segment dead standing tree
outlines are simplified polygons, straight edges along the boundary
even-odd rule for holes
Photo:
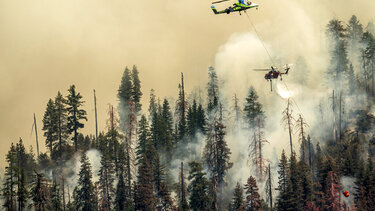
[[[262,131],[263,125],[259,116],[257,119],[258,124],[256,129],[254,129],[253,141],[252,142],[249,146],[249,161],[250,159],[254,165],[255,163],[256,171],[256,175],[259,181],[263,181],[265,175],[266,169],[265,163],[268,161],[263,157],[262,148],[264,144],[269,142],[264,138],[264,132]]]
[[[287,128],[289,132],[290,142],[290,146],[291,154],[293,154],[293,150],[292,135],[292,131],[295,119],[293,118],[292,113],[292,107],[290,102],[290,98],[288,98],[287,105],[286,109],[282,112],[283,117],[282,120],[283,125],[284,123],[285,128]]]
[[[264,143],[268,143],[268,142],[264,137],[264,133],[261,129],[263,128],[263,124],[261,122],[260,118],[258,117],[258,154],[258,169],[259,177],[258,177],[260,181],[263,181],[264,177],[264,174],[266,171],[265,163],[266,161],[263,156],[262,149]]]
[[[273,187],[272,181],[271,170],[270,163],[268,164],[267,173],[266,187],[266,191],[267,197],[266,195],[267,203],[268,201],[271,209],[272,211],[273,203],[273,194],[272,189],[273,191],[272,187]]]
[[[299,117],[296,122],[296,130],[298,133],[299,139],[300,145],[301,143],[301,148],[302,152],[301,153],[302,161],[306,163],[306,142],[305,129],[308,125],[307,124],[304,120],[301,114],[300,113]]]

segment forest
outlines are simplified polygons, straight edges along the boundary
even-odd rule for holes
[[[13,142],[5,157],[6,165],[2,178],[1,197],[2,209],[12,211],[32,210],[39,211],[49,210],[60,211],[76,210],[129,211],[179,210],[210,211],[300,210],[311,211],[324,210],[337,211],[342,210],[375,211],[375,127],[374,107],[375,93],[375,26],[371,21],[364,26],[354,14],[348,21],[333,19],[326,23],[325,34],[330,58],[321,81],[330,91],[320,99],[313,99],[320,102],[319,112],[310,112],[322,123],[317,126],[310,126],[303,113],[297,113],[299,102],[290,97],[286,98],[283,112],[276,114],[267,113],[258,91],[250,84],[242,84],[248,88],[247,98],[240,100],[234,92],[232,101],[222,99],[221,79],[217,74],[215,67],[209,67],[207,72],[201,71],[209,76],[204,96],[185,92],[184,77],[182,72],[175,99],[157,97],[154,89],[150,90],[149,105],[142,105],[141,79],[136,65],[125,68],[117,90],[118,106],[109,105],[107,109],[106,128],[93,134],[85,134],[81,132],[88,118],[97,118],[87,114],[83,107],[88,98],[84,98],[74,84],[49,99],[44,110],[41,140],[45,141],[46,153],[24,145],[23,140],[5,140]],[[263,149],[269,142],[267,119],[272,115],[278,117],[279,127],[289,135],[288,145],[283,145],[275,160]],[[310,76],[305,64],[308,58],[296,60],[294,77],[302,88]],[[242,138],[247,144],[240,157],[247,165],[245,169],[239,169],[228,141],[235,142]],[[236,171],[248,173],[245,175],[234,175]],[[349,191],[349,197],[344,196],[343,191]],[[265,89],[269,88],[265,80]]]

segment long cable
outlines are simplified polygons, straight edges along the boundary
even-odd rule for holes
[[[246,11],[246,10],[244,11],[248,19],[248,20],[252,26],[255,32],[263,47],[267,53],[269,57],[272,64],[273,66],[274,64],[273,60],[269,52],[264,43],[262,38],[260,36],[255,26],[252,22],[249,16]]]

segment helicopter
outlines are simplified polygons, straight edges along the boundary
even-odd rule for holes
[[[213,11],[215,15],[220,14],[229,14],[232,12],[239,12],[240,16],[241,15],[241,11],[245,11],[248,9],[254,8],[258,9],[258,4],[250,2],[250,0],[238,0],[238,2],[234,3],[233,6],[231,6],[223,10],[219,11],[218,12],[214,5],[210,6]],[[215,4],[227,1],[231,1],[229,0],[221,0],[219,1],[214,2],[211,4]]]
[[[279,75],[281,80],[282,80],[282,75],[287,75],[292,65],[293,64],[286,64],[283,68],[285,72],[280,72],[277,67],[271,66],[271,68],[255,69],[253,70],[256,71],[269,71],[269,72],[265,74],[265,79],[270,82],[271,88],[271,92],[272,90],[272,79],[278,79]]]

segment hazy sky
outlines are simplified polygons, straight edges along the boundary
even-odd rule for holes
[[[41,150],[45,151],[42,133],[42,118],[48,98],[54,98],[59,90],[65,95],[70,85],[74,83],[83,96],[89,120],[85,125],[84,134],[94,133],[93,88],[97,90],[99,122],[99,129],[104,130],[108,102],[117,106],[116,94],[124,68],[136,64],[140,71],[143,95],[143,104],[148,103],[149,89],[154,88],[158,97],[176,96],[180,72],[184,72],[187,92],[199,85],[205,87],[208,66],[213,65],[218,51],[233,35],[252,31],[245,15],[240,16],[236,14],[215,16],[210,9],[211,2],[207,0],[160,0],[156,1],[102,0],[79,1],[73,0],[22,0],[18,1],[0,0],[0,139],[1,143],[0,154],[0,168],[4,166],[5,155],[9,148],[11,142],[16,142],[21,136],[27,146],[31,145],[35,148],[34,136],[30,136],[34,112],[36,113]],[[324,37],[325,24],[334,17],[347,21],[353,13],[365,24],[374,17],[375,5],[373,0],[257,0],[260,5],[259,10],[251,10],[249,15],[262,37],[272,48],[271,53],[275,54],[294,55],[303,50],[313,51]],[[250,60],[261,59],[254,56]]]

